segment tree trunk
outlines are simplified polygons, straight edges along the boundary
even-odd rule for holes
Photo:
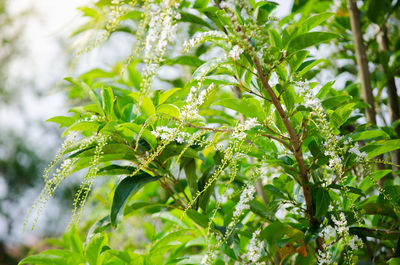
[[[396,120],[400,119],[400,115],[399,104],[397,89],[394,78],[391,74],[388,68],[388,65],[384,65],[384,62],[381,62],[381,69],[386,77],[391,76],[388,80],[386,84],[387,89],[388,105],[390,121],[392,125]],[[385,52],[389,52],[389,40],[387,34],[387,29],[386,25],[383,25],[379,34],[378,37],[379,50]],[[395,165],[400,165],[400,149],[395,151],[391,152],[392,159],[392,163],[397,164]],[[400,125],[394,127],[398,137],[400,138]],[[392,169],[396,171],[400,169],[399,167],[393,166]]]
[[[361,27],[361,22],[358,8],[355,0],[346,0],[349,12],[352,31],[354,39],[354,46],[359,73],[359,77],[361,81],[361,85],[362,95],[365,102],[371,106],[366,109],[366,116],[368,121],[376,126],[376,115],[374,97],[372,92],[372,88],[370,74],[368,67],[368,63],[366,53],[366,49],[363,40],[362,32]],[[385,165],[377,162],[376,167],[377,170],[385,169]],[[382,187],[384,182],[384,178],[382,178],[379,183]],[[382,155],[377,158],[383,160]]]

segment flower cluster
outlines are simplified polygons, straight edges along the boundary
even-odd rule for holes
[[[335,225],[335,229],[339,235],[344,237],[347,236],[348,236],[348,232],[347,221],[343,212],[341,212],[339,216],[340,218],[338,221],[332,214],[331,218]]]
[[[185,41],[184,44],[183,52],[187,52],[188,51],[192,48],[198,45],[206,42],[210,40],[217,39],[222,39],[226,38],[225,34],[219,31],[206,31],[208,32],[203,32],[199,33],[196,37],[193,38],[188,41]]]
[[[93,137],[97,142],[91,162],[90,162],[88,171],[83,180],[75,197],[73,205],[74,207],[72,216],[70,222],[69,227],[75,223],[79,222],[82,210],[87,198],[96,178],[97,174],[99,170],[99,166],[101,157],[104,153],[104,148],[109,140],[109,136],[100,134]]]
[[[212,250],[214,251],[209,251],[203,258],[201,261],[201,264],[204,265],[210,265],[214,264],[214,261],[216,258],[217,257],[216,250]]]
[[[264,242],[258,239],[258,238],[260,234],[260,229],[259,229],[254,232],[250,241],[246,248],[247,252],[247,253],[244,254],[243,259],[247,261],[250,264],[261,265],[266,263],[264,262],[259,262],[259,261],[262,256],[262,252],[265,246]]]
[[[349,152],[355,154],[356,156],[356,161],[359,162],[364,162],[368,159],[368,155],[364,152],[361,152],[359,149],[359,145],[360,144],[356,143],[349,149]]]
[[[200,117],[198,113],[199,109],[199,108],[205,101],[207,97],[210,93],[215,87],[213,83],[205,89],[199,92],[199,88],[194,86],[191,89],[186,100],[186,105],[181,109],[180,118],[185,121],[199,118]],[[201,84],[199,81],[199,86],[200,88]]]
[[[124,14],[125,13],[123,8],[122,6],[123,2],[120,0],[112,0],[110,10],[111,8],[110,18],[107,22],[106,29],[110,32],[115,30],[119,23],[121,18]]]
[[[343,174],[343,169],[342,160],[339,155],[340,153],[339,143],[342,137],[335,135],[332,128],[327,119],[326,115],[319,99],[314,96],[311,90],[308,86],[308,83],[305,82],[300,84],[301,86],[305,87],[304,96],[304,106],[310,108],[311,108],[311,115],[315,117],[313,121],[320,130],[325,139],[324,147],[325,149],[324,155],[330,156],[329,167],[333,170],[340,176]]]
[[[244,51],[242,47],[241,49],[238,45],[236,45],[232,48],[233,49],[229,51],[229,56],[235,61],[239,60],[240,56],[243,52]]]
[[[241,141],[245,139],[246,138],[246,134],[245,131],[249,130],[255,126],[258,125],[257,119],[255,118],[249,118],[243,123],[245,124],[238,124],[235,128],[234,133],[233,131],[231,138],[237,141]]]
[[[240,56],[243,52],[244,51],[243,48],[242,48],[237,45],[235,45],[229,52],[229,56],[235,61],[237,61],[240,57]]]
[[[318,264],[332,264],[332,256],[328,249],[336,242],[342,242],[345,246],[349,246],[350,251],[346,251],[345,256],[346,260],[351,261],[353,255],[351,251],[357,250],[363,246],[363,242],[359,237],[355,235],[353,236],[349,234],[349,230],[346,218],[343,212],[340,212],[338,220],[335,216],[331,215],[331,219],[334,223],[334,227],[330,226],[329,225],[323,228],[319,235],[324,241],[322,246],[324,250],[318,250]],[[330,206],[329,208],[330,212],[334,206]],[[340,241],[337,239],[341,239]]]
[[[318,255],[317,257],[318,265],[328,265],[332,264],[332,257],[330,252],[318,250]]]
[[[234,10],[235,12],[235,1],[233,0],[224,0],[226,1],[221,1],[220,6],[222,8],[228,9],[229,10],[233,12]]]
[[[157,130],[153,130],[152,133],[156,138],[160,138],[161,140],[176,141],[179,143],[182,143],[191,139],[191,134],[184,132],[183,132],[176,128],[171,128],[164,126],[160,126],[155,129]]]
[[[356,235],[355,235],[350,239],[349,244],[349,245],[352,250],[356,250],[361,248],[363,247],[363,243],[361,239]]]
[[[244,210],[249,209],[250,207],[248,203],[250,201],[254,198],[255,188],[254,186],[248,185],[243,191],[240,197],[240,199],[238,203],[235,208],[235,210],[233,214],[233,217],[236,218],[240,217],[240,216]]]
[[[169,0],[164,0],[161,5],[160,9],[155,12],[152,12],[150,20],[148,25],[149,27],[144,46],[144,61],[146,66],[143,72],[143,77],[141,87],[142,93],[146,94],[148,89],[150,88],[160,63],[166,51],[169,42],[173,40],[177,27],[173,19],[177,17],[172,4]]]

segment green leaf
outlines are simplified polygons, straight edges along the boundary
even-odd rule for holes
[[[389,152],[399,149],[400,149],[400,139],[395,139],[397,140],[384,140],[363,146],[360,150],[365,152],[368,154],[368,158],[370,159],[379,155]]]
[[[320,90],[318,92],[316,96],[319,99],[321,99],[325,97],[330,91],[332,87],[332,86],[335,82],[336,81],[331,81],[322,86]]]
[[[299,33],[304,33],[308,32],[315,27],[320,25],[333,15],[335,14],[333,13],[321,13],[323,14],[318,14],[311,17],[306,20],[301,24]]]
[[[354,133],[348,136],[354,141],[358,141],[376,138],[390,139],[390,137],[387,133],[382,130],[366,130],[368,131],[363,131]]]
[[[192,209],[189,209],[187,212],[188,217],[190,218],[196,223],[204,228],[206,228],[208,227],[209,219],[206,215],[201,214],[196,211]]]
[[[290,73],[294,73],[300,66],[308,55],[310,53],[307,51],[299,51],[289,58],[289,61]]]
[[[71,117],[65,116],[56,116],[51,118],[45,121],[50,122],[58,123],[60,126],[60,128],[64,127],[68,127],[72,125],[75,121],[75,119]]]
[[[110,120],[112,115],[113,115],[114,103],[114,95],[112,89],[109,87],[107,87],[102,90],[103,108],[105,114],[108,120]]]
[[[330,41],[331,40],[339,37],[339,35],[333,33],[323,32],[308,32],[299,35],[295,37],[289,42],[288,47],[288,53],[291,54],[297,51],[316,45],[321,43]]]
[[[370,20],[375,23],[379,25],[383,22],[384,18],[387,14],[391,8],[392,4],[393,1],[389,0],[368,0],[366,1],[367,11],[367,15]]]
[[[388,260],[387,264],[390,265],[400,265],[400,258],[392,258]]]
[[[204,62],[204,61],[195,56],[184,55],[171,59],[167,59],[164,64],[171,65],[177,64],[191,66],[198,68],[197,67],[201,66]]]
[[[341,185],[335,184],[332,184],[328,185],[328,188],[336,189],[341,190],[347,191],[358,195],[365,196],[365,195],[362,190],[355,187],[349,186],[345,186],[345,187]]]
[[[228,99],[223,99],[213,103],[213,105],[217,105],[237,111],[243,114],[248,117],[254,117],[258,118],[259,121],[263,121],[264,115],[261,105],[259,101],[253,98],[244,98],[240,99],[232,98],[226,98]]]
[[[209,0],[196,0],[193,5],[193,8],[198,9],[207,7]]]
[[[233,76],[229,75],[210,75],[205,78],[205,81],[207,81],[207,83],[213,83],[216,85],[235,85],[235,86],[239,84],[237,80]]]
[[[322,188],[318,188],[315,192],[315,196],[313,196],[315,199],[316,211],[315,216],[317,217],[321,217],[325,216],[328,210],[329,205],[331,200],[330,197],[329,193],[326,189]]]
[[[271,45],[272,45],[280,49],[282,48],[282,41],[281,37],[277,31],[275,29],[271,28],[268,31],[271,43]]]
[[[184,228],[188,228],[188,226],[177,217],[171,214],[170,212],[166,211],[159,211],[161,212],[157,212],[152,215],[152,218],[159,218],[170,222],[179,225],[179,226]]]
[[[117,221],[118,215],[122,213],[124,207],[129,197],[136,193],[141,187],[148,183],[153,181],[157,181],[161,177],[154,177],[148,174],[143,172],[131,177],[127,177],[120,181],[115,190],[111,208],[110,217],[111,223],[114,228],[117,226]]]
[[[169,98],[175,93],[180,90],[182,89],[180,88],[172,88],[174,89],[170,89],[164,92],[159,96],[158,103],[160,105],[167,101],[168,99]]]
[[[261,231],[260,236],[261,238],[265,238],[269,244],[274,244],[279,240],[285,235],[288,228],[287,225],[282,223],[278,221],[272,223]]]
[[[73,260],[71,260],[71,257],[77,257],[72,252],[65,250],[48,250],[44,251],[39,254],[29,256],[20,261],[18,264],[29,264],[27,263],[38,265],[68,265],[73,263],[74,262],[82,262],[82,258]]]
[[[78,87],[82,89],[88,96],[92,101],[94,103],[100,108],[102,116],[103,114],[104,116],[104,110],[103,112],[101,101],[100,103],[99,97],[94,90],[93,90],[85,83],[81,80],[74,78],[65,78],[65,80],[66,80]]]
[[[201,18],[193,14],[181,11],[180,14],[181,14],[181,18],[180,21],[183,22],[188,22],[202,26],[204,26],[212,30],[214,29],[211,26],[211,25]]]
[[[338,107],[330,116],[331,120],[335,125],[336,127],[340,127],[342,125],[347,121],[354,109],[355,109],[356,103],[350,103]]]
[[[129,130],[137,134],[138,134],[141,132],[142,128],[142,126],[134,123],[123,123],[118,126],[117,129],[122,131],[125,129]],[[147,129],[144,129],[141,136],[142,136],[145,141],[153,148],[155,148],[157,145],[157,140],[155,136]]]
[[[93,236],[87,244],[85,248],[85,256],[87,259],[90,265],[97,265],[98,263],[98,259],[105,239],[103,235],[98,233]]]
[[[277,8],[278,4],[274,2],[264,1],[257,3],[256,13],[257,15],[257,25],[262,25],[266,23],[269,19],[269,16],[272,11]]]
[[[320,63],[326,60],[322,59],[319,59],[317,60],[310,60],[303,63],[299,68],[299,73],[298,71],[297,76],[301,77],[314,67]]]
[[[192,76],[192,80],[199,80],[203,77],[207,75],[207,74],[215,69],[221,64],[221,60],[217,58],[218,59],[212,59],[207,61],[202,65],[196,69]]]
[[[153,254],[157,255],[164,254],[167,249],[171,248],[170,242],[171,243],[177,241],[181,242],[182,243],[188,240],[188,238],[184,236],[187,232],[192,231],[189,229],[185,229],[178,231],[170,233],[169,233],[165,236],[156,242],[152,248],[151,247],[150,255]]]
[[[156,113],[155,107],[152,101],[149,97],[144,97],[141,99],[140,106],[141,110],[145,113],[146,117],[149,117]]]
[[[337,95],[339,96],[334,96],[327,98],[321,102],[322,105],[324,109],[336,109],[338,105],[339,106],[343,104],[343,103],[351,99],[351,97],[347,95]]]
[[[177,118],[179,118],[180,114],[180,112],[179,108],[172,104],[161,104],[157,109],[157,113],[163,113],[171,116]]]
[[[187,158],[184,160],[182,160],[184,170],[186,177],[190,190],[191,194],[192,194],[192,198],[196,195],[198,191],[198,187],[196,170],[196,166],[195,159],[191,158]]]
[[[359,188],[364,191],[365,191],[371,187],[371,186],[376,184],[369,179],[371,178],[376,182],[377,182],[382,178],[388,174],[392,172],[392,170],[388,170],[380,170],[373,173],[372,173],[370,177],[368,177],[364,178],[362,182],[360,183]]]

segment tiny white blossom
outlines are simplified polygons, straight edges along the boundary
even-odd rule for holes
[[[257,119],[255,118],[250,118],[246,120],[244,126],[245,130],[249,130],[255,126],[258,125]]]
[[[245,209],[250,209],[250,207],[248,203],[250,201],[254,198],[255,188],[254,186],[247,186],[243,191],[240,197],[240,199],[238,203],[235,208],[235,210],[233,214],[234,217],[239,217]]]
[[[363,243],[361,239],[356,235],[354,235],[352,239],[349,241],[349,245],[352,250],[356,250],[362,247],[363,245]]]
[[[265,246],[264,242],[258,239],[258,238],[260,234],[260,230],[259,229],[254,232],[250,241],[247,247],[246,246],[247,253],[245,253],[243,259],[247,261],[251,264],[265,264],[265,262],[258,262],[259,260],[262,256],[262,250],[263,250]]]
[[[237,45],[235,45],[229,52],[230,57],[235,61],[237,61],[240,57],[240,56],[243,52],[244,50],[240,47]]]

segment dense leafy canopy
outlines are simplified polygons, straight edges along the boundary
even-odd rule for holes
[[[50,250],[25,258],[20,264],[320,264],[390,261],[397,265],[400,204],[398,180],[392,172],[390,152],[400,148],[400,141],[395,131],[396,125],[381,127],[365,120],[364,113],[370,106],[363,101],[356,83],[334,88],[334,81],[318,83],[319,66],[329,64],[328,59],[318,58],[313,51],[329,42],[341,43],[351,50],[351,40],[348,35],[350,22],[343,5],[334,10],[331,1],[295,1],[292,14],[280,20],[273,17],[277,4],[270,1],[167,1],[100,1],[80,9],[89,20],[73,34],[94,36],[81,52],[88,51],[116,33],[134,34],[135,40],[132,56],[110,69],[93,69],[78,77],[67,78],[70,96],[79,104],[72,107],[68,116],[59,116],[49,119],[65,129],[66,142],[45,174],[46,185],[33,209],[40,211],[64,178],[73,173],[82,172],[83,180],[75,198],[71,226],[80,220],[82,209],[96,179],[105,179],[105,184],[94,189],[93,223],[84,241],[75,228],[70,229],[59,244],[63,248]],[[373,23],[382,23],[388,12],[372,0],[366,3],[367,15]],[[384,164],[384,169],[376,170],[374,163]],[[377,185],[384,178],[384,185]],[[59,169],[52,171],[60,162]]]

